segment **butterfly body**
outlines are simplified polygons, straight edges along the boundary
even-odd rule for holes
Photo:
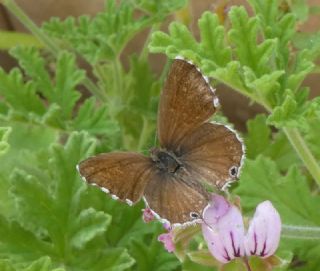
[[[181,168],[182,164],[178,159],[175,154],[166,150],[163,150],[159,148],[152,148],[150,152],[152,161],[153,161],[158,169],[162,172],[170,174],[174,174],[175,173]]]
[[[163,90],[161,94],[158,112],[158,135],[160,147],[151,148],[149,157],[133,152],[116,152],[100,154],[82,161],[77,169],[88,183],[98,185],[104,191],[108,191],[121,201],[135,203],[142,198],[158,217],[167,220],[174,225],[191,223],[195,219],[200,217],[211,195],[206,191],[204,184],[223,190],[229,183],[237,180],[244,160],[244,146],[235,131],[221,124],[207,122],[209,118],[216,112],[218,100],[208,81],[194,65],[184,60],[175,59],[173,63]]]

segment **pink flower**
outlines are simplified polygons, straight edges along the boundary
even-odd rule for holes
[[[146,208],[144,209],[143,210],[143,219],[145,223],[148,223],[152,221],[152,219],[153,221],[155,217],[151,209],[150,208]]]
[[[243,220],[241,213],[237,207],[232,205],[219,195],[213,195],[212,200],[208,206],[204,209],[203,218],[202,231],[210,252],[219,262],[226,263],[237,257],[256,255],[263,258],[271,256],[276,250],[279,244],[281,228],[281,222],[279,214],[269,201],[264,201],[257,206],[254,216],[250,223],[246,235]]]
[[[164,233],[159,235],[157,240],[163,243],[166,250],[171,253],[172,252],[175,250],[175,246],[173,240],[173,236],[172,231],[167,232],[169,233]]]
[[[270,201],[264,201],[257,206],[254,216],[250,223],[248,231],[246,236],[244,246],[245,244],[246,255],[256,255],[265,258],[270,256],[274,254],[279,244],[280,239],[281,227],[281,220],[279,214],[273,206]]]
[[[172,252],[175,250],[175,245],[173,241],[173,235],[172,228],[169,222],[165,222],[163,225],[163,226],[167,231],[167,233],[160,234],[158,237],[158,241],[159,241],[163,243],[166,250],[171,253]]]

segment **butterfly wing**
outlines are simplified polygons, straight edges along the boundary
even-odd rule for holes
[[[140,154],[127,152],[114,152],[112,153],[104,153],[87,159],[81,162],[78,166],[79,173],[83,176],[88,183],[97,185],[107,192],[109,192],[119,198],[120,200],[135,203],[142,197],[144,190],[152,172],[153,166],[151,159]]]
[[[162,218],[167,220],[173,224],[183,224],[191,221],[198,217],[192,217],[192,214],[197,214],[199,218],[201,217],[203,210],[207,204],[209,199],[209,195],[208,193],[199,182],[195,182],[191,175],[182,168],[180,171],[175,173],[174,175],[159,171],[155,172],[155,173],[150,181],[147,185],[145,191],[145,198],[150,208]]]
[[[218,102],[218,100],[209,84],[195,66],[181,59],[175,59],[172,65],[162,92],[159,105],[158,116],[158,135],[161,147],[174,151],[176,146],[187,133],[199,126],[211,116],[216,110],[214,104]]]
[[[225,184],[236,180],[239,174],[244,156],[244,146],[241,140],[233,130],[221,124],[205,123],[184,138],[180,143],[178,148],[179,158],[187,170],[193,175],[195,179],[211,184],[221,189]]]

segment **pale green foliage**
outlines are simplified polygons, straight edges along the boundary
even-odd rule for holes
[[[215,79],[214,83],[223,83],[265,107],[269,113],[248,121],[244,138],[248,157],[239,182],[233,188],[233,192],[240,196],[244,211],[251,215],[256,204],[264,200],[271,200],[280,212],[284,224],[319,225],[319,195],[310,176],[281,128],[296,128],[300,130],[316,159],[320,160],[319,136],[320,105],[319,98],[309,100],[309,89],[301,84],[306,76],[317,71],[316,59],[320,52],[319,33],[297,33],[295,26],[307,18],[309,10],[304,0],[290,1],[288,10],[283,10],[278,0],[248,0],[253,12],[249,14],[243,6],[231,7],[223,25],[218,15],[208,11],[204,12],[198,22],[200,38],[196,39],[185,24],[172,22],[167,33],[156,31],[168,16],[185,5],[186,0],[141,0],[119,1],[107,0],[105,10],[95,16],[68,17],[64,20],[53,18],[40,29],[48,40],[41,40],[50,50],[18,46],[9,51],[20,65],[8,72],[0,68],[0,165],[0,271],[63,271],[106,270],[111,271],[134,270],[213,270],[201,264],[209,259],[204,256],[201,236],[194,237],[181,264],[174,255],[165,252],[157,237],[164,229],[156,222],[146,225],[141,218],[142,201],[132,208],[113,200],[97,188],[85,185],[81,180],[75,168],[79,161],[97,153],[122,149],[144,152],[155,143],[157,102],[167,69],[159,76],[154,73],[148,60],[148,47],[152,52],[164,53],[171,59],[179,55],[194,62],[207,75]],[[314,243],[288,242],[284,239],[278,256],[295,254],[305,264],[301,270],[317,270],[320,246]],[[135,36],[145,30],[151,30],[141,51],[128,56],[122,53]],[[216,114],[215,119],[227,123],[225,116]],[[287,270],[286,265],[276,270]],[[86,68],[79,68],[84,61]]]
[[[196,41],[188,29],[180,23],[171,23],[168,34],[161,32],[155,32],[149,47],[154,52],[164,52],[171,58],[180,55],[198,64],[204,73],[231,87],[265,106],[270,111],[275,110],[268,121],[278,127],[297,127],[305,125],[310,105],[306,102],[307,94],[305,89],[300,86],[305,77],[314,70],[315,66],[312,61],[317,57],[318,53],[317,49],[299,51],[295,53],[291,52],[288,45],[295,32],[296,19],[293,13],[282,14],[277,5],[277,1],[250,1],[258,15],[250,17],[244,7],[232,7],[228,15],[231,25],[230,30],[219,23],[218,17],[214,14],[207,12],[203,14],[198,23],[200,34],[200,42]],[[311,101],[313,114],[320,111],[319,101]]]

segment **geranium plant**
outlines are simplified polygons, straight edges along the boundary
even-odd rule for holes
[[[185,18],[190,19],[186,0],[157,0],[106,1],[105,10],[94,16],[70,17],[64,20],[53,18],[38,28],[13,0],[1,0],[1,4],[22,22],[32,35],[32,43],[13,46],[11,41],[0,48],[12,47],[9,52],[17,61],[17,66],[8,72],[0,67],[0,270],[18,271],[107,270],[154,270],[317,270],[320,265],[320,199],[319,195],[320,177],[320,97],[310,99],[308,86],[303,83],[306,77],[319,71],[316,61],[319,55],[320,41],[318,33],[302,33],[297,29],[310,12],[318,12],[318,8],[308,7],[305,1],[267,0],[248,0],[249,10],[242,6],[230,6],[204,12],[197,22],[201,38],[197,39],[188,27]],[[113,200],[95,187],[90,187],[83,183],[75,166],[85,158],[96,153],[118,150],[146,151],[153,143],[155,137],[157,104],[160,91],[171,59],[178,55],[196,64],[216,88],[223,84],[263,106],[267,112],[247,121],[247,131],[242,134],[246,147],[247,157],[239,181],[229,189],[229,194],[215,195],[203,214],[203,223],[191,227],[179,228],[163,227],[141,203],[130,207]],[[168,60],[162,74],[153,73],[148,56],[154,53],[166,54]],[[138,33],[149,31],[142,49],[134,54],[123,54],[124,50]],[[176,15],[166,31],[158,31],[169,16]],[[220,118],[230,124],[221,114]]]

